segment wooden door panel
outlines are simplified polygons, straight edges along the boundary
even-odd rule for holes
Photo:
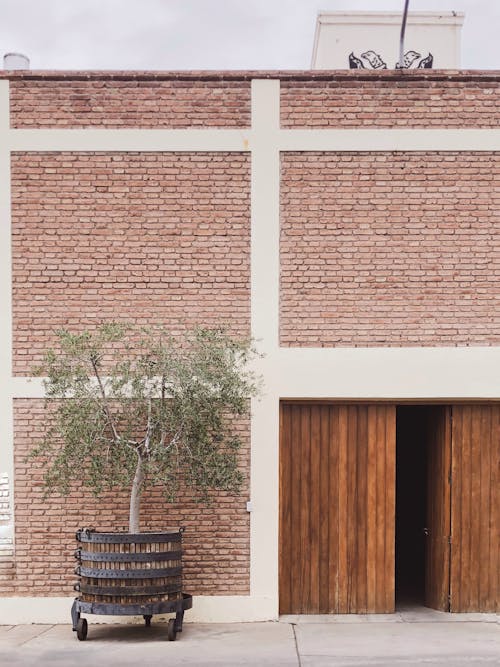
[[[328,609],[335,605],[338,598],[338,587],[337,582],[331,582],[330,587],[321,583],[329,581],[330,564],[330,554],[332,550],[336,551],[338,544],[338,523],[331,521],[330,512],[320,510],[320,516],[319,535],[328,535],[328,539],[320,539],[319,544],[319,609]],[[335,489],[338,484],[338,477],[332,477],[332,470],[336,476],[338,463],[335,457],[339,452],[333,452],[329,446],[330,438],[330,433],[333,428],[330,417],[329,405],[320,405],[320,426],[320,468],[319,499],[327,508],[331,501],[330,497],[332,485]]]
[[[280,613],[347,613],[390,612],[394,609],[395,405],[348,405],[283,403],[281,407],[280,466]]]
[[[280,457],[280,487],[293,488],[294,480],[292,476],[292,468],[291,463],[294,456],[292,449],[291,434],[293,430],[292,419],[292,411],[286,408],[288,406],[282,406],[280,413],[280,448],[290,453],[285,457]],[[292,495],[288,494],[286,503],[281,503],[280,510],[280,542],[279,546],[280,556],[280,564],[282,559],[282,554],[290,555],[293,551],[292,519],[293,511]],[[280,600],[280,605],[287,609],[293,607],[291,593],[291,573],[285,578],[280,578],[279,590]]]
[[[392,409],[385,413],[377,411],[377,421],[380,425],[380,431],[384,430],[385,436],[385,444],[384,461],[381,456],[377,461],[377,471],[383,471],[385,483],[385,489],[383,494],[384,502],[379,495],[377,499],[377,506],[382,513],[382,503],[384,512],[376,519],[384,524],[385,535],[384,559],[377,562],[377,568],[379,563],[384,568],[382,576],[384,581],[384,599],[379,601],[387,614],[395,611],[395,506],[396,500],[395,493],[396,487],[395,483],[396,465],[396,406],[392,406]]]
[[[451,406],[434,406],[427,410],[426,424],[427,448],[427,526],[426,551],[425,605],[444,612],[449,610],[450,571],[451,499],[450,475],[451,471]]]
[[[499,544],[500,500],[499,482],[500,436],[500,405],[454,405],[452,415],[452,500],[451,523],[452,540],[451,551],[451,611],[462,612],[491,612],[500,610],[499,593],[499,577],[500,567]]]

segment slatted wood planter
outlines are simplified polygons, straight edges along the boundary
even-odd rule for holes
[[[148,626],[154,613],[176,612],[174,625],[169,626],[169,639],[175,639],[175,632],[182,630],[183,611],[191,606],[191,597],[182,593],[182,529],[164,532],[131,534],[127,533],[102,533],[85,529],[77,531],[76,538],[80,545],[74,553],[78,563],[75,573],[80,577],[74,588],[80,593],[72,611],[73,629],[77,631],[79,639],[85,639],[87,624],[84,624],[84,632],[79,632],[80,612],[100,614],[133,615],[143,615]]]
[[[80,577],[79,588],[81,600],[89,602],[106,602],[118,604],[133,604],[145,602],[157,602],[180,599],[182,595],[182,535],[180,531],[163,533],[119,534],[78,531],[76,539],[84,545],[75,552],[79,562],[77,573]]]

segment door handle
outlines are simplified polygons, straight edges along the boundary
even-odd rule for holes
[[[429,529],[427,528],[423,528],[423,533],[425,536],[429,536]]]

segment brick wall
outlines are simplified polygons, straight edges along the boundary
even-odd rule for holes
[[[498,187],[500,172],[500,156],[494,153],[422,153],[288,153],[282,157],[281,242],[281,341],[284,346],[307,346],[490,345],[500,343],[500,194]]]
[[[76,330],[109,320],[161,323],[175,333],[193,324],[215,325],[225,321],[236,335],[249,333],[249,163],[246,154],[155,154],[36,153],[12,155],[12,182],[14,362],[15,373],[29,375],[43,348],[52,342],[52,332],[63,325]],[[39,468],[24,461],[25,452],[34,445],[43,427],[41,401],[15,400],[16,559],[14,576],[5,577],[1,588],[3,595],[71,595],[74,531],[81,525],[96,525],[102,530],[126,529],[128,512],[127,494],[107,494],[98,502],[85,491],[77,490],[68,498],[42,499]],[[249,547],[247,490],[237,499],[221,494],[212,508],[203,508],[183,495],[175,505],[166,504],[157,488],[146,493],[143,506],[144,529],[161,529],[174,525],[186,525],[185,588],[195,594],[248,594]],[[247,445],[242,455],[242,468],[248,469],[248,424],[242,427]]]
[[[11,110],[11,126],[15,128],[88,127],[126,128],[250,127],[250,82],[252,78],[281,78],[281,122],[284,127],[450,127],[497,127],[500,92],[497,79],[484,73],[441,73],[432,71],[399,73],[389,72],[344,72],[334,75],[317,72],[198,73],[184,73],[170,76],[148,73],[127,76],[110,74],[33,73],[26,77],[20,74],[13,77],[10,84]]]
[[[122,492],[105,493],[98,501],[84,488],[76,489],[67,499],[56,496],[43,500],[41,487],[42,471],[39,466],[25,462],[27,451],[41,438],[46,420],[42,400],[15,399],[15,470],[16,486],[15,513],[16,565],[14,574],[2,581],[0,572],[0,595],[71,595],[75,579],[73,551],[76,547],[74,535],[78,527],[93,526],[102,531],[126,530],[128,526],[128,495]],[[249,516],[246,510],[248,495],[249,452],[248,423],[243,423],[238,427],[246,445],[241,453],[241,465],[247,479],[241,495],[235,498],[221,493],[209,508],[192,501],[188,491],[183,492],[175,504],[166,503],[159,488],[147,490],[143,498],[141,518],[143,530],[161,530],[185,525],[184,544],[184,586],[186,591],[198,595],[228,595],[249,594]]]
[[[77,80],[71,76],[67,79],[13,80],[10,87],[11,107],[11,126],[15,128],[44,128],[59,127],[74,128],[95,127],[118,128],[152,128],[223,127],[246,126],[250,125],[250,83],[246,81],[174,80]]]
[[[53,341],[53,330],[65,326],[74,330],[86,328],[104,320],[133,321],[142,324],[162,323],[174,333],[194,324],[217,325],[225,322],[233,333],[247,334],[249,330],[249,162],[246,154],[149,153],[145,154],[66,154],[13,154],[12,168],[14,368],[16,374],[30,375],[44,348]]]
[[[353,80],[345,77],[331,77],[331,81],[282,81],[281,110],[281,122],[284,127],[355,127],[360,126],[378,128],[401,127],[429,128],[436,127],[461,128],[466,127],[497,127],[500,101],[500,89],[497,81],[438,80],[431,76],[424,79],[406,72],[403,80],[389,74],[384,77]]]
[[[165,324],[175,333],[187,325],[228,323],[233,333],[250,332],[250,156],[236,153],[16,153],[12,158],[14,374],[28,376],[58,326],[81,329],[106,319]],[[289,346],[498,345],[500,331],[498,280],[500,276],[498,157],[495,153],[381,153],[373,154],[291,153],[282,156],[281,231],[281,345]],[[494,76],[429,73],[258,73],[206,75],[20,74],[10,75],[12,128],[249,128],[251,78],[282,78],[281,119],[283,127],[485,127],[498,127],[499,88]],[[79,488],[68,498],[41,499],[41,470],[23,458],[43,430],[42,403],[37,400],[15,399],[15,473],[16,563],[0,570],[0,595],[71,595],[74,531],[83,525],[97,525],[102,530],[126,529],[128,500],[125,494],[107,494],[98,502]],[[148,530],[186,524],[185,589],[194,594],[247,594],[249,590],[249,517],[245,510],[248,486],[237,500],[221,494],[209,510],[193,503],[185,493],[174,506],[163,502],[158,488],[145,493],[142,523]],[[249,472],[248,423],[241,426],[247,444],[241,466]]]

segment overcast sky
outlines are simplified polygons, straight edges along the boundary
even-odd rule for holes
[[[24,53],[30,57],[32,69],[126,69],[171,70],[202,69],[306,69],[310,67],[316,17],[319,10],[389,10],[402,11],[404,0],[26,0],[0,0],[0,54],[12,51]],[[457,10],[466,12],[462,44],[462,68],[500,69],[500,0],[410,0],[410,10],[421,11]]]

